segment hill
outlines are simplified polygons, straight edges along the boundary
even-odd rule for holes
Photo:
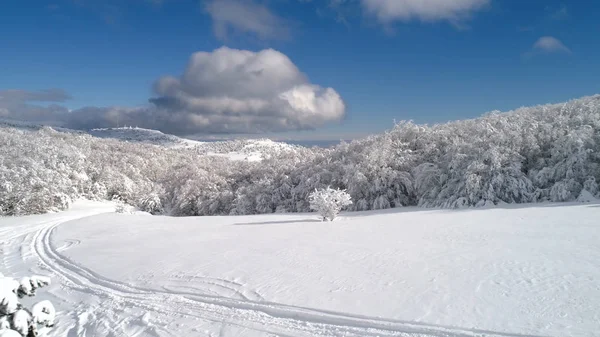
[[[0,141],[11,146],[0,147],[0,183],[0,214],[29,214],[68,207],[69,201],[80,198],[103,199],[117,198],[150,212],[175,215],[226,215],[310,211],[307,195],[316,189],[329,186],[347,190],[354,202],[348,210],[357,211],[412,206],[454,208],[479,207],[509,203],[558,202],[596,199],[600,194],[600,94],[563,103],[523,108],[504,113],[492,112],[479,118],[432,125],[419,125],[408,121],[400,122],[387,132],[330,148],[307,148],[263,140],[238,140],[177,147],[149,145],[144,142],[95,137],[79,132],[62,132],[46,127],[34,129],[0,125]],[[131,130],[108,133],[124,138],[147,139],[163,144],[162,138],[172,139],[157,132],[144,130],[139,137],[122,137]]]
[[[279,214],[221,217],[154,217],[147,214],[116,214],[109,203],[79,203],[67,212],[19,218],[0,218],[4,273],[17,276],[39,273],[53,276],[51,288],[39,294],[49,296],[57,307],[59,315],[51,336],[234,336],[257,337],[279,336],[400,337],[504,337],[527,336],[585,337],[597,336],[600,268],[598,219],[600,215],[599,205],[539,204],[481,210],[429,210],[406,208],[401,210],[346,213],[334,222],[320,222],[315,214]]]
[[[173,135],[165,134],[160,131],[135,127],[121,127],[117,128],[98,128],[89,130],[88,132],[91,136],[102,138],[111,138],[129,142],[133,142],[150,144],[176,148],[183,147],[193,147],[202,144],[201,142],[178,137]]]

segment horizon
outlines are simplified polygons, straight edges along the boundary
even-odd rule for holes
[[[361,138],[393,128],[395,120],[411,120],[419,124],[433,124],[478,117],[490,111],[511,111],[521,107],[561,102],[600,93],[599,70],[593,61],[600,58],[600,46],[594,33],[600,29],[592,14],[600,5],[589,0],[570,3],[555,1],[517,3],[504,0],[399,0],[333,0],[323,1],[297,0],[282,2],[255,0],[127,0],[76,0],[28,1],[1,3],[0,11],[12,14],[0,23],[1,30],[13,32],[0,38],[5,46],[4,73],[0,80],[0,117],[59,125],[81,130],[130,124],[188,138],[224,137],[231,139],[248,136],[295,141],[326,141]]]
[[[350,142],[363,139],[371,136],[375,136],[393,129],[397,122],[408,122],[423,126],[429,126],[440,125],[467,120],[473,120],[486,117],[490,113],[496,113],[505,114],[519,111],[521,109],[528,109],[541,106],[550,108],[557,105],[565,104],[587,99],[600,97],[600,93],[592,95],[574,98],[563,102],[541,104],[537,104],[530,106],[523,106],[507,111],[488,111],[476,116],[468,118],[451,120],[435,123],[417,123],[413,120],[394,121],[390,127],[385,128],[378,132],[339,135],[341,134],[335,134],[329,137],[312,137],[304,131],[294,132],[289,132],[266,134],[257,133],[251,134],[229,134],[223,133],[207,135],[177,135],[164,132],[158,129],[145,128],[137,125],[118,125],[114,126],[84,129],[74,129],[42,121],[28,121],[0,116],[0,124],[4,123],[14,127],[42,127],[47,126],[55,129],[58,128],[71,131],[88,133],[98,137],[92,133],[93,131],[116,130],[134,130],[138,129],[161,133],[167,135],[189,140],[204,142],[223,142],[241,140],[268,140],[306,147],[311,147],[315,146],[325,148],[336,146],[344,142]],[[300,134],[302,137],[295,137]]]

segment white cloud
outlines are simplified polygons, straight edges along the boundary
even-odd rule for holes
[[[407,22],[415,19],[426,22],[444,21],[448,21],[454,24],[458,24],[475,12],[484,8],[490,3],[490,0],[361,0],[363,6],[368,13],[377,17],[378,20],[383,23],[391,23],[395,21],[400,21]]]
[[[198,52],[192,55],[183,74],[177,77],[168,76],[158,79],[154,86],[156,97],[150,99],[151,105],[136,107],[88,107],[71,110],[52,102],[62,102],[70,98],[66,92],[56,89],[42,91],[8,90],[0,91],[0,117],[39,122],[76,129],[85,129],[131,125],[160,130],[169,133],[181,135],[227,133],[259,133],[314,129],[329,123],[339,122],[345,115],[345,105],[339,94],[332,88],[324,88],[310,82],[307,78],[286,55],[272,49],[268,49],[257,52],[222,47],[211,52]],[[48,106],[42,106],[31,102],[51,102]]]
[[[540,52],[549,53],[571,53],[570,49],[565,46],[560,40],[551,36],[545,36],[540,38],[535,42],[533,46],[533,50]]]
[[[176,133],[211,132],[259,132],[306,129],[311,129],[329,122],[339,121],[344,115],[345,106],[339,94],[333,88],[324,88],[310,83],[288,57],[277,51],[270,49],[254,52],[223,47],[211,52],[198,52],[191,57],[186,70],[180,78],[164,77],[158,80],[155,85],[155,90],[159,97],[152,100],[167,120],[175,119],[171,126]]]
[[[206,3],[205,8],[213,20],[213,27],[215,35],[220,39],[226,39],[231,31],[255,34],[261,39],[284,38],[289,37],[289,32],[284,20],[273,13],[265,6],[255,3],[251,0],[211,0]]]

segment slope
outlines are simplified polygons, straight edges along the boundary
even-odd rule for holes
[[[55,284],[48,295],[62,310],[56,336],[181,336],[447,336],[592,336],[597,332],[599,315],[595,307],[600,298],[597,281],[600,277],[600,235],[596,228],[600,205],[541,204],[534,206],[458,211],[425,211],[409,208],[398,211],[348,213],[334,223],[321,223],[311,214],[184,218],[108,213],[82,218],[81,217],[111,210],[104,206],[94,209],[78,207],[63,213],[0,220],[4,264],[11,274],[23,274],[29,268],[53,276]]]

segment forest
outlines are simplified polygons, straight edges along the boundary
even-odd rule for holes
[[[209,152],[219,153],[239,147],[240,141],[205,143],[193,147],[175,148],[97,137],[90,134],[45,126],[34,127],[12,123],[0,124],[0,215],[22,215],[64,210],[77,198],[118,200],[151,213],[177,216],[234,215],[285,212],[310,212],[308,194],[316,189],[329,187],[343,189],[351,195],[350,211],[381,209],[409,206],[452,208],[491,206],[506,203],[564,202],[599,197],[600,161],[600,94],[563,103],[521,108],[510,112],[490,112],[478,118],[424,126],[408,121],[397,122],[389,131],[329,148],[291,146],[275,151],[259,161],[232,161],[225,156],[210,156]]]

